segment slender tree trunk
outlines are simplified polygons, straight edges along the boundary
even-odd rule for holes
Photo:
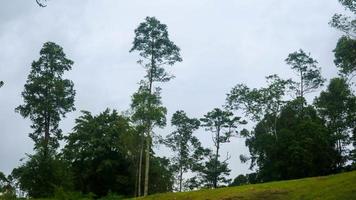
[[[146,163],[145,168],[145,173],[144,190],[144,196],[147,196],[148,194],[149,178],[149,174],[150,156],[151,136],[151,122],[149,119],[148,123],[146,143],[146,155],[145,159]],[[152,92],[152,84],[153,80],[152,78],[153,70],[151,67],[151,72],[149,80],[149,93],[151,96]],[[148,109],[150,112],[151,105],[150,98],[152,97],[149,97],[148,105]]]
[[[141,185],[142,179],[142,168],[143,152],[143,137],[142,135],[141,142],[139,157],[138,173],[138,182],[137,186],[138,190],[137,195],[140,196],[141,196],[141,191],[142,183]]]
[[[300,87],[300,95],[303,99],[304,94],[302,93],[304,93],[303,82],[304,78],[303,80],[303,72],[301,69],[300,74],[301,78]]]
[[[217,131],[217,142],[215,159],[214,174],[214,178],[213,187],[216,188],[217,188],[217,184],[218,176],[217,171],[218,159],[219,155],[220,141],[220,129],[218,126]]]
[[[145,174],[144,191],[144,196],[147,196],[148,194],[149,175],[149,171],[150,157],[150,146],[151,140],[150,131],[148,131],[147,141],[146,148],[146,156],[145,160],[146,158]]]
[[[183,191],[182,190],[182,183],[183,169],[182,162],[183,164],[182,154],[183,156],[182,147],[182,137],[183,136],[179,137],[179,173],[180,171],[179,176],[179,192]]]
[[[44,156],[46,157],[48,156],[49,148],[50,132],[50,118],[48,113],[46,113],[45,119],[45,123],[44,138],[44,142],[43,146],[44,150]]]
[[[180,170],[179,185],[179,192],[183,191],[182,190],[182,186],[183,174],[183,168],[181,164],[180,165]]]
[[[278,140],[277,131],[277,111],[274,117],[274,132],[276,140],[277,141]]]
[[[148,194],[149,180],[149,174],[150,160],[150,156],[151,138],[151,127],[152,125],[150,120],[150,118],[148,122],[147,135],[146,154],[146,158],[145,175],[144,192],[144,196],[147,196]],[[151,50],[152,48],[151,61],[151,65],[149,77],[149,95],[152,95],[153,76],[155,68],[154,51],[154,45],[155,41],[156,40],[152,39],[152,43]],[[150,112],[151,104],[151,100],[150,102],[151,97],[150,96],[148,103],[148,109]]]
[[[134,193],[134,197],[138,197],[139,193],[138,195],[138,185],[139,181],[138,183],[139,171],[139,160],[137,160],[136,172],[135,176],[135,180]]]

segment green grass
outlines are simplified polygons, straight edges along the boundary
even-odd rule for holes
[[[356,200],[356,171],[329,176],[309,178],[296,180],[273,182],[261,184],[249,185],[216,189],[209,189],[190,192],[174,193],[169,193],[152,195],[144,198],[137,198],[140,200],[212,200],[216,199],[223,200]]]

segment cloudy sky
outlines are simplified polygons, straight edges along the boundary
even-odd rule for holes
[[[31,131],[30,122],[14,112],[14,108],[22,103],[21,93],[33,60],[38,59],[42,44],[47,41],[52,41],[62,46],[67,56],[75,62],[72,70],[65,75],[74,81],[77,93],[75,104],[78,111],[68,114],[60,125],[66,134],[72,129],[75,118],[80,115],[80,110],[87,110],[96,114],[108,108],[124,111],[129,108],[130,98],[137,88],[137,83],[144,75],[144,70],[136,64],[137,54],[129,53],[134,35],[134,30],[146,16],[155,16],[163,23],[168,25],[170,37],[181,49],[183,61],[168,69],[177,77],[163,86],[163,103],[168,109],[168,118],[178,109],[184,110],[192,117],[199,117],[214,108],[222,105],[229,90],[238,83],[244,83],[251,87],[259,87],[264,85],[264,77],[276,73],[285,78],[294,77],[294,74],[284,62],[288,54],[299,49],[310,52],[322,68],[322,74],[327,78],[335,76],[337,72],[333,62],[332,50],[340,36],[339,32],[329,27],[328,22],[334,12],[343,12],[343,8],[334,0],[231,0],[227,1],[209,0],[102,0],[98,1],[90,0],[75,1],[71,0],[50,0],[46,8],[39,8],[34,0],[0,0],[0,79],[6,83],[0,90],[0,170],[8,174],[12,169],[20,164],[20,159],[25,157],[25,153],[31,153],[33,145],[27,134]],[[242,173],[249,173],[248,164],[241,164],[238,158],[239,154],[248,154],[242,138],[234,138],[231,143],[223,146],[223,156],[227,152],[231,153],[230,166],[232,170],[232,176]],[[196,133],[206,147],[211,145],[209,134],[201,130]],[[167,149],[160,147],[155,150],[161,155],[168,155]],[[164,136],[172,129],[168,127],[158,132]]]

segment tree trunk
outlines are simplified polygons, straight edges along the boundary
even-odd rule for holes
[[[148,131],[147,141],[146,148],[146,156],[145,160],[146,158],[145,174],[144,191],[144,196],[147,196],[148,194],[149,177],[149,172],[150,156],[150,148],[151,140],[150,131]]]
[[[214,174],[214,178],[213,187],[216,188],[217,188],[217,182],[218,178],[217,171],[218,159],[219,155],[220,141],[220,129],[218,126],[217,130],[216,151],[215,159]]]
[[[138,179],[137,190],[138,188],[137,196],[141,196],[141,191],[142,183],[141,185],[142,179],[142,168],[143,152],[143,142],[141,142],[139,157],[138,173]],[[143,135],[141,140],[143,141]]]
[[[44,150],[44,153],[45,159],[48,155],[49,149],[48,145],[49,147],[50,133],[50,118],[48,113],[46,113],[45,119],[45,123],[44,138],[44,142],[43,146]]]
[[[179,192],[183,191],[182,190],[182,181],[183,177],[182,179],[183,173],[183,169],[181,165],[180,167],[180,171],[179,184]]]

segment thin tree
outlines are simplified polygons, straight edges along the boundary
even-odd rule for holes
[[[169,39],[167,27],[154,17],[146,17],[145,22],[142,22],[135,31],[135,36],[133,46],[129,52],[138,51],[141,58],[137,61],[146,69],[145,81],[147,86],[148,93],[152,95],[153,89],[153,82],[166,82],[174,77],[167,72],[164,67],[168,65],[172,65],[177,62],[181,62],[180,49]],[[145,161],[146,159],[145,170],[144,197],[148,194],[149,174],[149,164],[151,144],[151,132],[153,128],[151,123],[148,119],[147,123],[146,136],[146,152]],[[152,102],[148,101],[148,108],[149,110]]]
[[[33,132],[29,134],[30,138],[35,142],[35,150],[44,150],[46,156],[49,150],[54,150],[59,147],[59,142],[62,138],[62,132],[59,126],[59,122],[67,113],[75,110],[74,105],[75,90],[73,89],[74,85],[72,81],[62,77],[65,71],[69,71],[72,67],[73,61],[67,59],[62,47],[52,42],[46,42],[40,52],[40,58],[32,63],[32,67],[23,91],[22,96],[24,100],[24,104],[17,107],[15,110],[21,114],[25,118],[29,118],[32,122],[31,128],[33,129]]]
[[[174,170],[178,176],[178,191],[182,192],[183,177],[183,173],[186,173],[190,169],[194,162],[193,155],[196,149],[200,147],[200,143],[198,139],[194,135],[193,137],[193,132],[198,129],[200,125],[200,120],[193,118],[189,118],[184,111],[176,111],[173,115],[171,122],[172,126],[176,127],[176,130],[174,131],[166,137],[165,144],[173,151],[175,155],[172,159],[173,163],[172,164]]]
[[[285,60],[287,64],[291,66],[291,69],[295,70],[297,75],[300,79],[294,83],[298,86],[295,87],[296,93],[298,98],[303,99],[305,94],[310,93],[314,91],[318,88],[322,86],[325,81],[325,80],[321,75],[321,71],[320,67],[316,67],[318,62],[311,57],[310,54],[311,53],[307,54],[302,50],[300,50],[293,53],[289,54],[286,60]]]
[[[218,185],[218,180],[220,174],[218,170],[219,160],[219,156],[221,144],[230,142],[230,138],[236,135],[236,128],[241,124],[245,124],[247,122],[239,120],[242,118],[234,116],[232,112],[223,110],[216,108],[206,114],[202,119],[201,117],[202,126],[208,131],[213,132],[213,137],[212,137],[215,148],[215,153],[214,158],[215,156],[213,167],[213,186],[215,189]]]
[[[137,168],[137,181],[136,185],[137,191],[137,195],[140,196],[141,194],[141,188],[142,186],[141,181],[141,177],[143,158],[143,148],[148,136],[144,136],[144,131],[147,131],[148,127],[147,128],[149,120],[151,127],[164,127],[166,124],[166,120],[165,116],[167,111],[162,105],[160,94],[160,90],[158,89],[155,90],[154,93],[150,94],[149,93],[146,85],[141,85],[138,91],[132,96],[132,100],[131,107],[132,113],[131,120],[135,123],[137,131],[139,131],[140,136],[140,140],[139,144],[140,144],[139,156]],[[148,106],[148,102],[150,102],[150,106]]]

